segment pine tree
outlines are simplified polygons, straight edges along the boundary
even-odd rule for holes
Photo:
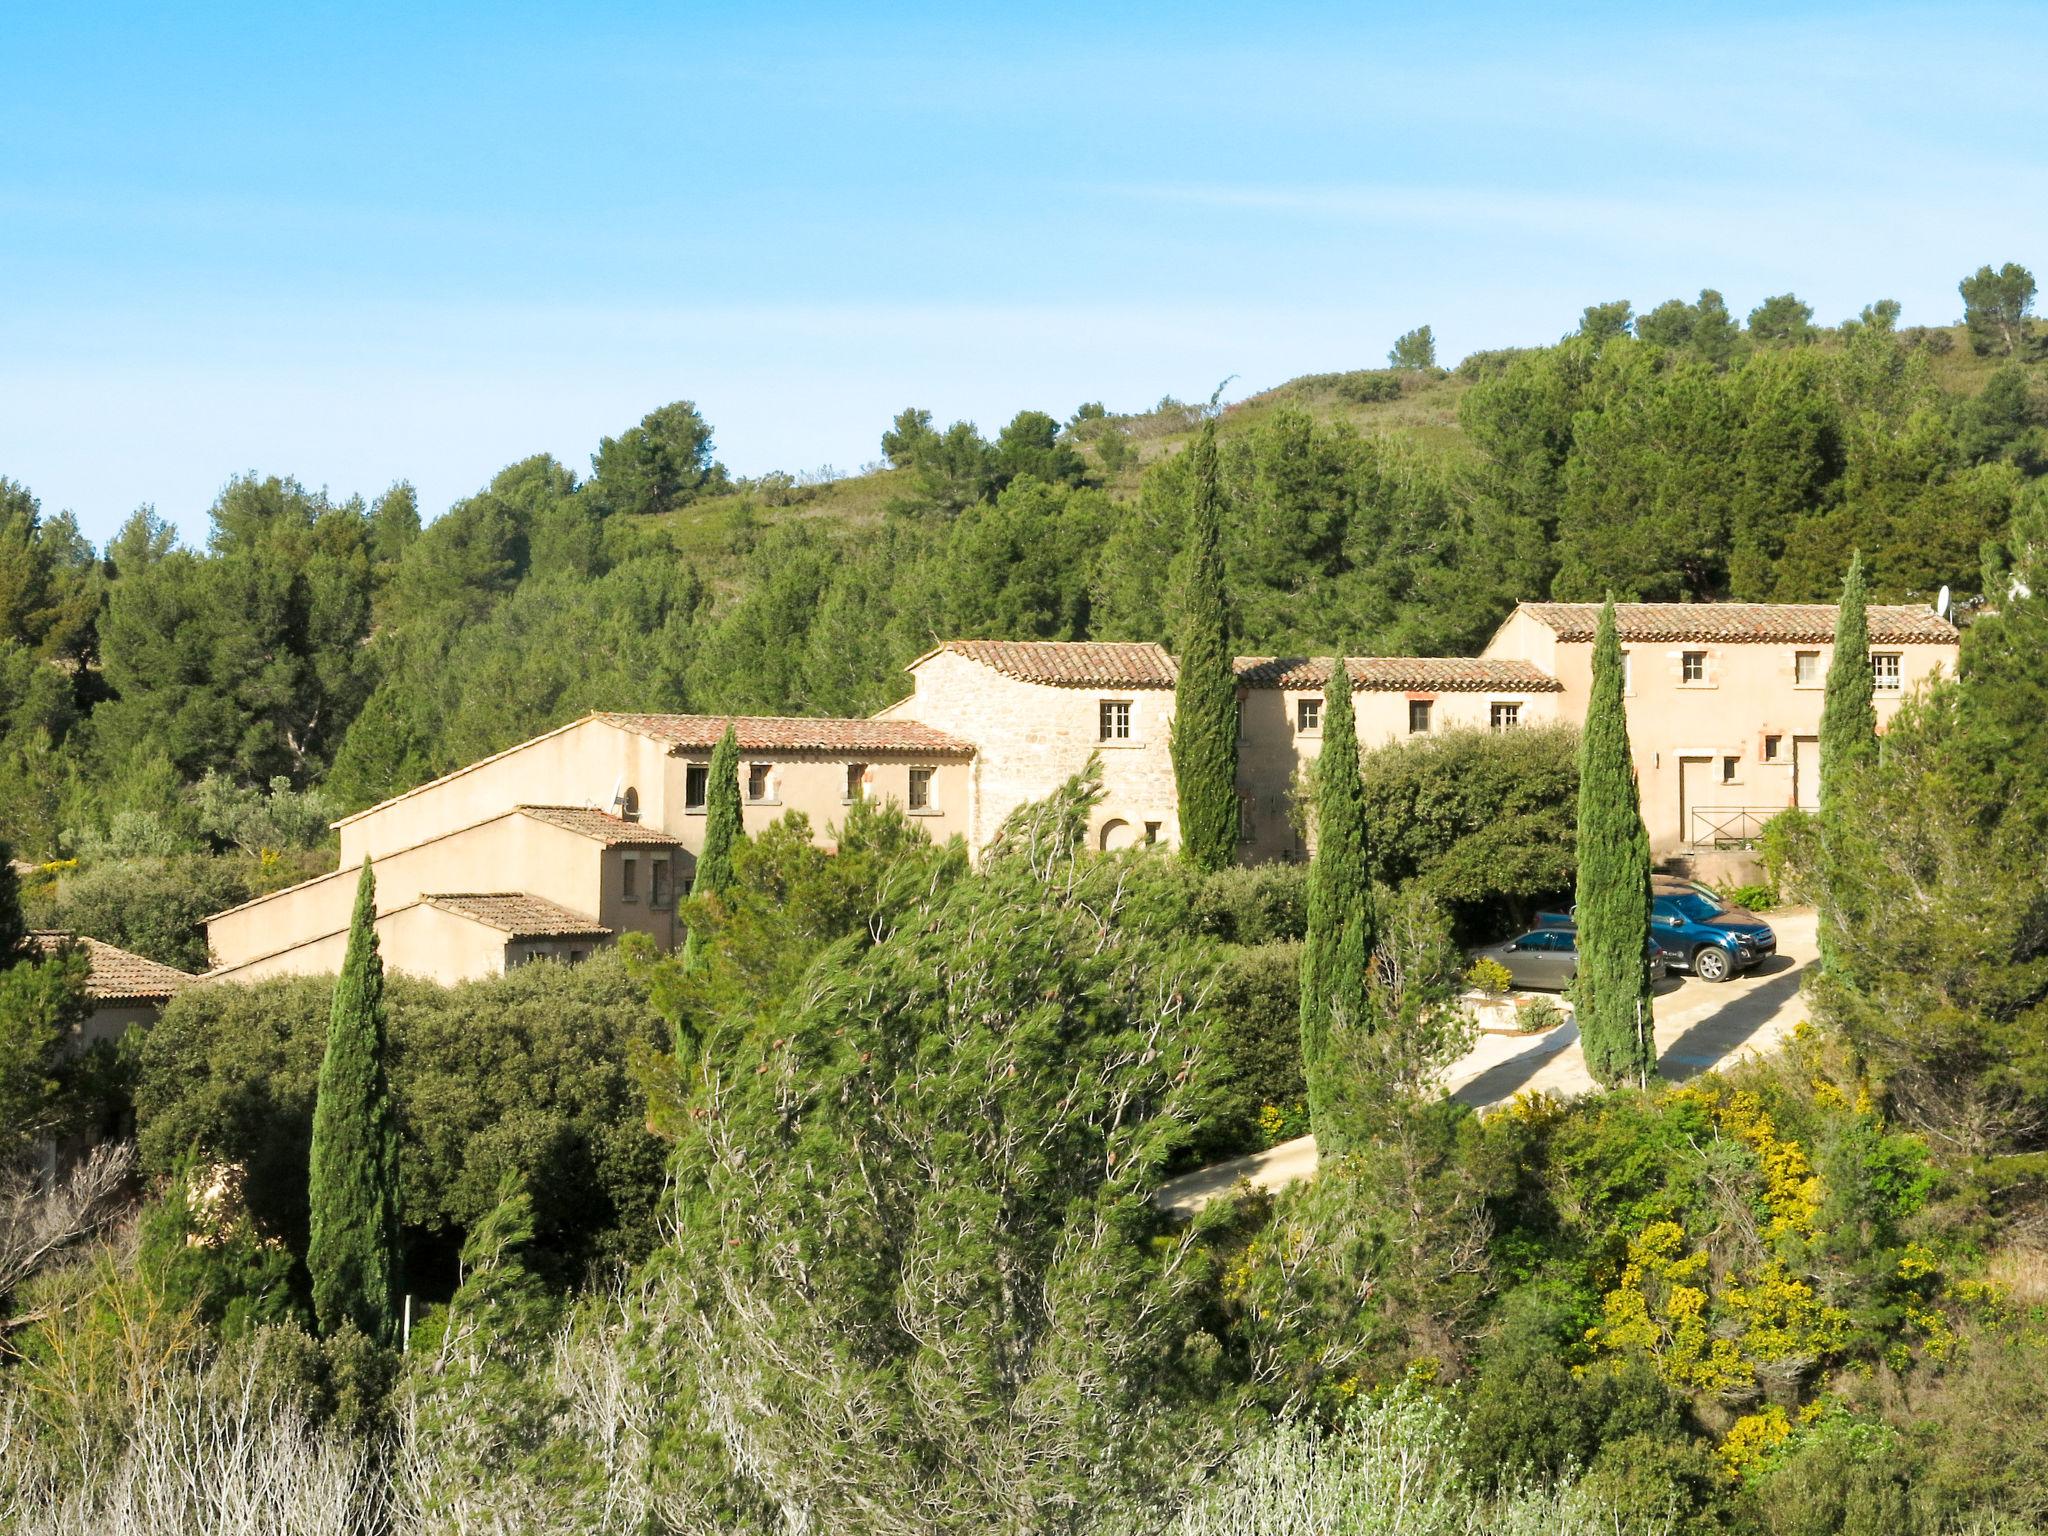
[[[1574,997],[1584,1059],[1592,1076],[1605,1086],[1640,1083],[1656,1070],[1647,956],[1651,907],[1649,841],[1640,813],[1639,792],[1630,748],[1623,695],[1623,663],[1612,597],[1602,607],[1594,649],[1591,692],[1581,744],[1577,844],[1577,971]]]
[[[1215,423],[1206,422],[1191,451],[1192,498],[1175,581],[1175,637],[1178,654],[1175,711],[1169,742],[1176,780],[1182,854],[1198,868],[1212,872],[1229,866],[1236,859],[1240,811],[1236,785],[1238,721],[1237,684],[1230,651],[1221,559],[1220,501]]]
[[[1312,1126],[1324,1151],[1334,1151],[1341,1085],[1333,1080],[1331,1031],[1366,1027],[1368,965],[1373,946],[1373,923],[1366,851],[1365,808],[1350,675],[1343,657],[1334,657],[1324,692],[1322,750],[1315,767],[1315,850],[1310,870],[1299,1004],[1302,1058]]]
[[[1859,551],[1853,554],[1843,585],[1826,685],[1819,739],[1819,808],[1822,860],[1828,878],[1833,878],[1837,861],[1833,852],[1848,794],[1847,780],[1876,761],[1877,745],[1873,666],[1870,659],[1865,577]],[[1823,969],[1836,964],[1839,948],[1834,921],[1826,914],[1840,903],[1825,902],[1817,939]]]
[[[350,1322],[371,1338],[388,1343],[395,1338],[399,1285],[398,1132],[385,1066],[387,1040],[382,967],[375,930],[375,879],[367,858],[359,882],[346,957],[335,985],[327,1044],[318,1079],[310,1159],[310,1234],[307,1255],[316,1320],[328,1335]]]

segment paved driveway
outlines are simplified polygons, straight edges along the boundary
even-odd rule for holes
[[[1687,977],[1673,977],[1660,988],[1654,1008],[1660,1076],[1674,1082],[1776,1047],[1807,1015],[1799,989],[1803,973],[1816,957],[1816,915],[1807,909],[1773,912],[1768,919],[1778,936],[1779,950],[1771,963],[1724,983],[1710,984]],[[1594,1089],[1579,1049],[1577,1025],[1569,1022],[1541,1036],[1482,1035],[1471,1051],[1450,1069],[1445,1079],[1454,1097],[1480,1110],[1499,1104],[1524,1091],[1539,1091],[1566,1099]],[[1186,1215],[1244,1179],[1261,1188],[1277,1188],[1314,1175],[1317,1153],[1312,1135],[1185,1175],[1163,1185],[1153,1199],[1164,1209]]]

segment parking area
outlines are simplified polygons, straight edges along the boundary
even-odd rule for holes
[[[1769,913],[1768,920],[1778,936],[1778,953],[1771,961],[1724,983],[1673,976],[1660,987],[1654,1009],[1660,1076],[1674,1082],[1776,1048],[1807,1015],[1800,993],[1800,979],[1817,955],[1817,918],[1809,908]],[[1569,1022],[1535,1037],[1486,1034],[1447,1074],[1446,1085],[1457,1099],[1480,1110],[1505,1102],[1524,1090],[1569,1098],[1594,1088],[1578,1048],[1577,1024]],[[1168,1182],[1154,1198],[1163,1209],[1188,1214],[1244,1178],[1260,1188],[1277,1188],[1313,1175],[1316,1164],[1314,1137],[1302,1137],[1260,1153],[1210,1167]]]

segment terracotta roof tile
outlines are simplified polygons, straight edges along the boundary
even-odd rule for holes
[[[51,953],[68,940],[84,946],[89,958],[88,996],[95,1001],[164,1000],[196,982],[199,978],[96,939],[52,931],[32,932],[31,941],[45,954]]]
[[[601,842],[605,845],[634,844],[676,845],[678,839],[658,827],[628,820],[611,813],[593,808],[568,806],[522,805],[517,808],[525,816]]]
[[[1615,607],[1621,639],[1633,641],[1692,640],[1731,643],[1832,643],[1838,607],[1832,604],[1681,603],[1620,603]],[[1870,605],[1868,612],[1871,641],[1882,644],[1919,643],[1956,644],[1959,638],[1955,626],[1926,607],[1913,605]],[[1593,640],[1601,605],[1589,603],[1525,603],[1522,609],[1557,633],[1561,640],[1583,642]]]
[[[1398,657],[1349,657],[1346,662],[1355,688],[1366,690],[1410,690],[1482,692],[1560,692],[1562,684],[1532,663],[1516,659],[1485,659]],[[1319,690],[1329,682],[1330,658],[1242,657],[1234,662],[1238,677],[1246,687]]]
[[[513,938],[557,937],[608,937],[611,931],[593,919],[541,897],[521,892],[422,894],[421,902],[505,932]]]
[[[594,718],[678,748],[707,751],[715,746],[729,724],[734,728],[742,751],[803,751],[829,753],[902,752],[933,756],[972,756],[972,744],[915,721],[797,717],[740,717],[657,714],[599,713]]]
[[[1025,682],[1057,686],[1089,686],[1122,688],[1173,687],[1178,673],[1173,659],[1163,647],[1153,643],[954,640],[943,643],[939,649],[967,657],[1003,675]]]

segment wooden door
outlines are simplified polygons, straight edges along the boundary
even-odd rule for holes
[[[1793,739],[1794,789],[1794,802],[1799,808],[1809,811],[1817,811],[1819,804],[1819,742],[1817,737],[1799,736]]]
[[[1715,803],[1714,760],[1710,757],[1687,757],[1680,758],[1679,793],[1679,825],[1678,836],[1681,846],[1691,846],[1706,824],[1694,813],[1699,809],[1712,807]]]

